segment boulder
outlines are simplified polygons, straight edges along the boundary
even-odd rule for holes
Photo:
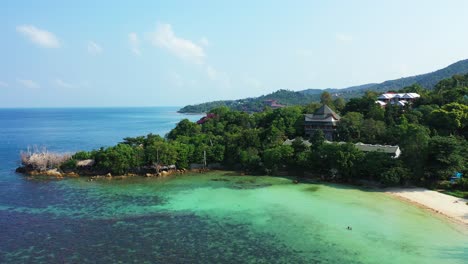
[[[43,174],[47,176],[50,176],[59,178],[63,177],[62,173],[60,172],[56,169],[49,169],[51,170],[46,170]]]
[[[70,172],[62,174],[67,177],[79,177],[79,175],[75,172]]]

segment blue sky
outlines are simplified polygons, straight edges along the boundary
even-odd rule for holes
[[[1,1],[0,32],[0,107],[125,106],[175,106],[221,99],[235,99],[265,94],[280,89],[301,90],[309,88],[339,88],[373,82],[378,82],[433,71],[468,57],[468,15],[468,1],[461,0],[433,1],[250,1],[29,1],[28,1]]]

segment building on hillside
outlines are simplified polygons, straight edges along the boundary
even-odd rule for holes
[[[405,106],[405,105],[413,103],[416,99],[420,98],[420,95],[416,93],[400,93],[388,92],[379,96],[377,101],[375,102],[378,104],[382,107],[384,107],[388,104],[395,105],[397,105],[401,107]]]
[[[337,125],[341,117],[337,114],[329,107],[327,105],[323,105],[313,114],[305,114],[304,125],[305,137],[309,138],[315,131],[320,130],[323,132],[325,139],[332,141],[336,130]]]
[[[284,141],[283,144],[284,145],[292,145],[293,143],[296,139],[288,139]],[[313,144],[310,143],[310,141],[300,138],[302,139],[300,139],[302,143],[303,144],[308,147],[309,147]]]
[[[380,152],[388,154],[393,158],[397,158],[401,155],[401,151],[398,145],[393,146],[391,145],[377,145],[371,144],[357,143],[356,142],[355,147],[361,151],[366,152]],[[292,145],[295,140],[296,139],[288,139],[283,142],[283,145]],[[300,139],[305,146],[309,147],[312,145],[309,141],[304,139]],[[335,142],[338,144],[345,144],[345,142]],[[334,142],[328,141],[324,142],[329,144]]]
[[[390,145],[377,145],[360,143],[356,143],[355,146],[358,149],[364,152],[381,152],[386,153],[390,155],[394,158],[398,158],[400,156],[401,152],[401,151],[398,145],[394,146]]]
[[[270,108],[275,109],[285,107],[285,105],[280,104],[275,100],[270,99],[268,100],[264,100],[263,103],[267,106],[272,107]]]
[[[216,114],[212,113],[208,113],[208,114],[197,121],[197,124],[203,124],[209,120],[210,119],[216,118],[217,116]]]

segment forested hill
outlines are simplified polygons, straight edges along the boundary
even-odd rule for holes
[[[275,100],[279,103],[287,106],[298,105],[304,105],[309,103],[313,101],[318,101],[320,97],[320,93],[314,94],[309,94],[298,92],[291,91],[287,90],[278,90],[278,91],[265,95],[259,97],[234,100],[216,101],[210,102],[194,105],[190,105],[186,106],[179,110],[179,112],[184,113],[202,113],[207,112],[212,109],[222,106],[226,106],[233,110],[245,111],[250,112],[256,112],[264,110],[265,105],[264,100]]]
[[[253,111],[251,112],[260,111],[265,107],[264,100],[275,100],[280,104],[291,106],[292,105],[303,105],[320,99],[320,94],[325,91],[333,94],[337,94],[345,99],[362,96],[366,90],[371,90],[381,92],[385,92],[391,90],[398,90],[414,84],[418,84],[427,89],[433,89],[436,84],[442,80],[457,74],[464,74],[468,73],[468,59],[459,61],[444,68],[433,72],[409,77],[386,81],[378,84],[371,83],[339,89],[335,88],[319,89],[309,89],[296,92],[287,90],[280,90],[267,95],[263,95],[259,97],[235,100],[217,101],[210,102],[194,105],[187,105],[178,111],[182,113],[201,113],[220,106],[226,106],[234,110]]]
[[[468,59],[459,61],[444,68],[433,72],[399,79],[386,81],[382,83],[372,85],[368,85],[363,89],[376,91],[380,92],[384,92],[390,90],[397,90],[414,84],[418,84],[427,89],[433,89],[436,84],[442,80],[446,79],[458,74],[462,75],[468,73]],[[353,91],[354,90],[362,90],[364,87],[351,87],[343,89],[345,90]]]

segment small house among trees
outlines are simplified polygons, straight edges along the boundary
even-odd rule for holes
[[[397,158],[401,155],[401,151],[398,145],[392,146],[394,145],[376,145],[372,144],[356,143],[355,146],[358,149],[364,152],[380,152],[389,154],[392,158]]]
[[[304,127],[305,137],[307,138],[314,134],[315,131],[320,130],[322,131],[326,140],[332,141],[334,136],[335,131],[338,123],[341,117],[337,114],[329,107],[325,103],[313,114],[306,114],[304,121]]]
[[[268,100],[264,100],[263,103],[267,106],[273,108],[271,109],[276,109],[281,108],[286,106],[284,105],[283,105],[277,102],[277,100],[274,100],[270,99]]]

